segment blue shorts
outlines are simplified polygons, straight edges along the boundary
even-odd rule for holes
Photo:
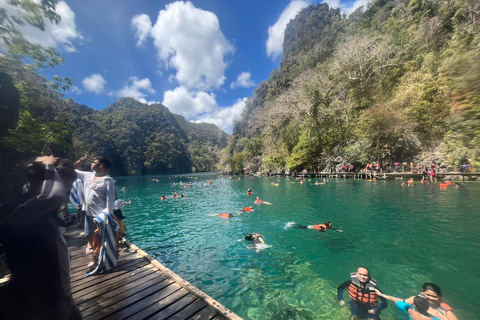
[[[356,302],[352,300],[349,301],[350,305],[350,310],[352,315],[359,317],[362,319],[369,319],[380,320],[379,314],[380,314],[379,310],[376,314],[371,314],[359,308]]]
[[[93,235],[96,228],[96,225],[93,220],[95,218],[92,216],[85,215],[85,223],[84,227],[85,235],[87,236],[91,234],[92,235]]]

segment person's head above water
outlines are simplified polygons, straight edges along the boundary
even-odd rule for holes
[[[426,300],[426,297],[418,295],[419,296],[415,296],[414,299],[413,303],[417,311],[423,315],[428,316],[429,302],[427,298]]]
[[[422,287],[422,293],[428,301],[429,301],[430,305],[436,306],[436,305],[440,304],[440,302],[442,294],[441,289],[436,285],[432,283],[424,283]]]
[[[325,222],[326,227],[330,229],[332,228],[332,223],[330,222]]]
[[[364,283],[369,281],[371,277],[370,278],[370,273],[368,269],[366,267],[362,266],[360,266],[357,270],[356,275],[360,282]]]

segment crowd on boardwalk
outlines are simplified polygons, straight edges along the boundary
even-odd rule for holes
[[[70,161],[56,158],[48,148],[43,157],[38,157],[27,169],[28,184],[24,188],[24,197],[17,202],[1,206],[0,235],[1,249],[6,256],[11,276],[6,286],[0,286],[0,296],[2,300],[0,308],[0,319],[51,319],[66,320],[81,319],[81,315],[74,306],[70,285],[70,256],[64,236],[65,228],[77,223],[68,213],[67,206],[68,199],[77,207],[78,226],[84,228],[88,243],[85,252],[92,258],[86,276],[104,273],[116,266],[120,241],[126,230],[120,208],[127,202],[116,198],[115,181],[108,174],[112,163],[107,157],[96,157],[91,164],[91,171],[75,170],[80,167],[87,158],[83,157],[74,164]]]
[[[2,207],[2,214],[0,240],[7,257],[12,276],[8,286],[1,288],[4,300],[0,309],[0,319],[81,319],[80,315],[74,306],[70,286],[70,258],[63,234],[65,227],[71,225],[65,212],[68,198],[77,209],[78,225],[84,229],[87,242],[85,253],[92,258],[87,276],[107,272],[116,266],[120,241],[126,230],[120,209],[127,202],[117,199],[115,181],[109,174],[112,163],[107,157],[97,157],[92,160],[91,171],[78,170],[86,160],[84,156],[74,164],[65,160],[60,160],[49,154],[38,158],[28,169],[27,176],[29,183],[25,188],[24,202],[7,209]],[[384,294],[378,287],[377,281],[371,277],[370,271],[361,265],[356,272],[350,274],[350,278],[337,287],[339,306],[345,306],[344,289],[348,290],[351,319],[380,319],[380,314],[387,306],[387,300],[393,301],[399,309],[407,313],[412,320],[427,319],[452,320],[457,319],[450,307],[441,300],[442,293],[439,287],[432,283],[425,283],[418,295],[404,300]],[[342,233],[328,221],[322,224],[310,225],[302,225],[292,222],[287,225],[291,228],[308,229],[320,232],[331,230]],[[243,235],[246,240],[251,241],[256,248],[268,247],[262,235],[254,232]],[[272,204],[255,195],[255,205],[272,205]],[[240,214],[254,211],[252,206],[246,206],[235,214]],[[228,219],[234,217],[234,213],[219,213],[219,217]],[[177,192],[170,198],[181,198],[186,196]],[[181,184],[185,188],[192,188],[191,183]],[[253,195],[253,191],[249,188],[247,195]],[[209,180],[205,185],[213,185]],[[167,200],[167,196],[162,196],[162,200]]]

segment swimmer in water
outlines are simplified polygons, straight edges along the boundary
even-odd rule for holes
[[[162,195],[161,198],[162,202],[164,200],[167,200],[167,197],[164,195]]]
[[[253,207],[251,206],[249,207],[245,207],[238,212],[236,213],[241,214],[243,212],[254,212]]]
[[[265,242],[260,234],[256,233],[253,233],[249,234],[244,234],[245,240],[251,240],[254,245],[261,244],[265,244]]]
[[[330,222],[325,222],[324,224],[310,225],[305,226],[303,225],[298,224],[294,222],[289,222],[286,227],[287,228],[306,229],[310,229],[317,230],[320,232],[325,232],[329,229],[335,230],[335,231],[339,232],[343,232],[343,230],[340,230],[332,227],[332,223]]]
[[[247,191],[247,195],[252,195],[253,194],[252,189],[248,189]]]
[[[405,302],[405,300],[395,297],[384,294],[380,291],[374,287],[373,291],[375,291],[377,295],[386,299],[394,302],[400,310],[410,315],[410,319],[421,320],[426,319],[430,319],[444,320],[444,319],[433,317],[428,313],[429,306],[429,302],[424,296],[420,295],[415,296],[410,303]]]
[[[255,204],[261,204],[263,201],[258,197],[256,197]]]
[[[222,213],[218,215],[218,216],[222,218],[228,218],[226,219],[231,218],[233,217],[233,214],[229,213]]]

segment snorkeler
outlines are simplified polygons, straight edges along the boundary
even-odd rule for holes
[[[252,189],[249,188],[247,191],[247,195],[252,195],[253,194]]]
[[[265,242],[260,234],[256,233],[253,233],[249,234],[244,234],[245,240],[251,240],[254,245],[261,244],[265,244]]]
[[[258,197],[256,197],[255,204],[261,204],[263,201]]]
[[[162,195],[161,198],[162,202],[164,200],[167,200],[167,197],[164,195]]]
[[[228,218],[226,219],[231,218],[233,217],[233,214],[229,213],[222,213],[218,215],[218,216],[222,218]]]
[[[317,230],[320,232],[324,232],[328,230],[326,229],[332,229],[338,232],[344,232],[341,230],[337,230],[339,229],[332,228],[332,223],[330,222],[325,222],[325,224],[309,225],[306,226],[298,224],[294,222],[289,222],[287,225],[287,227],[291,228],[304,229],[310,229]]]

